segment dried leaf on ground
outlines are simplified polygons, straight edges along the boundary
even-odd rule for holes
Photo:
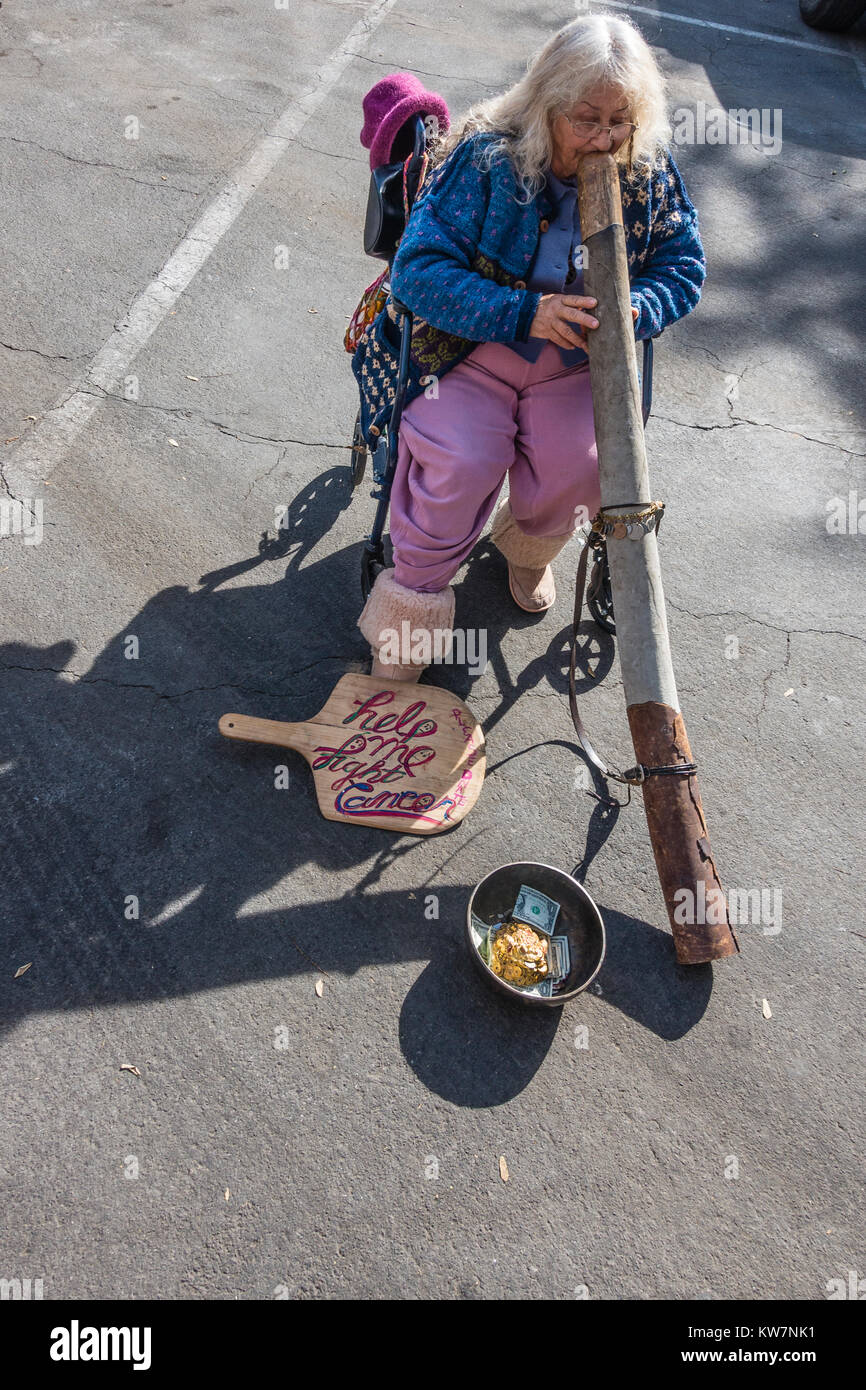
[[[17,979],[29,970],[32,965],[32,961],[21,966],[17,969],[13,978]]]
[[[509,1171],[506,1159],[503,1154],[499,1159],[499,1169],[501,1180],[504,1182],[508,1182],[509,1178]]]
[[[137,1067],[131,1064],[121,1064],[120,1070],[129,1072],[137,1077],[141,1077],[141,1072]]]
[[[324,981],[320,979],[315,982],[315,992],[320,999],[323,995],[324,985]]]
[[[765,1019],[769,1019],[773,1016],[771,1008],[768,1001],[765,997],[762,1001],[762,1014]]]

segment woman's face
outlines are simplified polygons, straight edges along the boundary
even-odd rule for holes
[[[628,138],[628,133],[614,141],[606,128],[593,138],[575,132],[571,123],[596,123],[603,127],[611,127],[634,120],[628,98],[620,89],[599,84],[565,114],[558,115],[551,124],[554,153],[551,165],[553,173],[559,178],[570,178],[576,174],[579,162],[585,154],[615,152]]]

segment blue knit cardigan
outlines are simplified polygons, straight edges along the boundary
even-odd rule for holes
[[[423,392],[429,376],[440,378],[483,342],[526,341],[542,295],[525,289],[542,230],[541,223],[556,213],[553,198],[545,185],[529,203],[521,202],[522,192],[514,166],[504,152],[482,167],[477,156],[496,137],[484,132],[467,138],[429,175],[415,203],[392,265],[391,292],[414,313],[407,403]],[[639,310],[634,333],[638,340],[654,335],[696,307],[707,270],[698,227],[698,218],[673,159],[667,151],[655,164],[636,164],[631,176],[622,165],[620,178],[632,305]],[[398,376],[399,334],[390,300],[362,337],[351,361],[361,392],[361,430],[372,445],[389,416]]]

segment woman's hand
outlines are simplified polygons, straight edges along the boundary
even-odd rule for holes
[[[571,325],[578,324],[585,329],[598,327],[598,322],[587,310],[596,306],[597,301],[591,297],[553,293],[543,295],[529,330],[529,336],[547,339],[559,347],[570,349],[577,347],[587,350],[586,334],[578,331]]]
[[[530,327],[529,336],[547,339],[561,347],[569,349],[578,347],[587,352],[586,333],[577,331],[572,325],[581,324],[585,330],[598,327],[598,320],[586,311],[596,306],[597,302],[593,297],[559,294],[542,295],[538,309]],[[632,306],[633,322],[638,319],[638,310]]]

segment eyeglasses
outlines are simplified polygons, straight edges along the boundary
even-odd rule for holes
[[[582,140],[591,140],[597,138],[599,134],[606,133],[610,136],[612,144],[619,144],[629,138],[639,127],[637,123],[629,122],[619,123],[612,126],[603,126],[594,122],[573,120],[569,117],[565,116],[575,135]]]

